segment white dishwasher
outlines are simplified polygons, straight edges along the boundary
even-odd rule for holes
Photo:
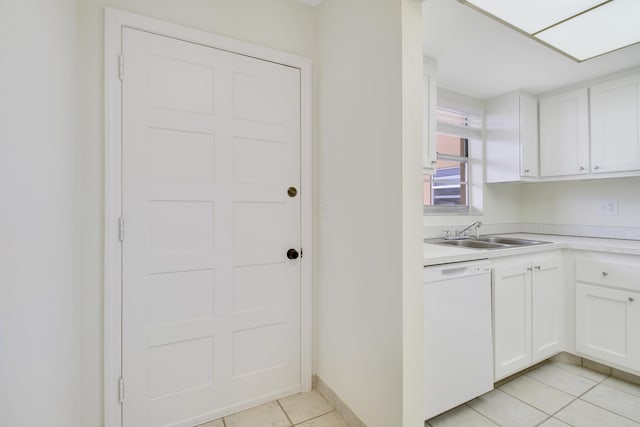
[[[491,269],[488,260],[454,263],[424,267],[424,348],[425,420],[448,410],[493,389],[493,354],[491,298]]]

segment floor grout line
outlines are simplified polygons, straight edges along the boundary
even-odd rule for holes
[[[295,427],[295,425],[289,416],[289,415],[280,402],[279,398],[278,400],[277,398],[276,401],[278,405],[282,411],[292,427]]]
[[[578,396],[571,395],[573,398],[570,402],[551,414],[549,418],[556,418],[555,416],[560,412],[578,400],[594,406],[605,411],[626,419],[635,423],[638,423],[638,421],[622,414],[617,413],[610,409],[601,406],[593,402],[583,399],[585,395],[600,385],[604,386],[631,396],[638,397],[634,395],[603,384],[607,379],[612,378],[612,374],[602,374],[606,375],[602,380],[597,381],[579,374],[565,370],[565,372],[568,372],[580,377],[588,379],[596,383]],[[570,395],[569,393],[565,392],[534,378],[528,377],[531,379],[545,385]],[[542,424],[548,420],[544,420]]]
[[[583,402],[591,405],[610,413],[626,419],[640,425],[640,422],[636,420],[622,414],[620,414],[609,409],[601,406],[595,403],[583,399],[579,399]]]
[[[572,395],[572,394],[539,380],[528,375],[528,372],[522,375],[527,377],[529,379],[563,393],[571,397],[573,399],[550,415],[545,411],[513,395],[507,391],[500,388],[509,383],[506,383],[495,389],[500,391],[508,395],[526,405],[548,416],[535,426],[540,426],[550,419],[555,417],[555,415],[578,400],[589,403],[600,408],[599,406],[580,398],[612,376],[608,375],[604,378],[598,381],[592,379],[568,370],[562,369],[558,364],[563,363],[558,361],[555,365],[550,363],[551,366],[555,366],[567,373],[595,382],[592,386],[577,396]],[[616,413],[605,408],[601,408],[613,414],[621,416],[634,422],[638,422],[637,421]],[[497,423],[496,421],[485,416],[493,422]],[[484,416],[483,414],[478,411],[477,412]],[[517,376],[514,380],[518,378]]]
[[[563,362],[551,361],[550,365],[564,371],[575,375],[595,382],[600,383],[612,375],[609,374],[604,374],[604,373],[587,368],[581,365],[573,365],[569,363]],[[577,367],[597,373],[605,376],[605,378],[600,380],[596,380],[581,374],[562,367],[562,365],[576,366]]]
[[[540,384],[546,386],[555,390],[563,393],[571,397],[572,399],[571,401],[556,411],[551,414],[526,402],[504,390],[500,390],[505,393],[522,402],[546,414],[551,418],[560,411],[565,408],[579,398],[563,390],[561,390],[551,385],[544,382],[531,377],[525,374],[527,378]]]
[[[472,407],[467,403],[463,404],[466,406],[483,417],[484,418],[497,425],[501,427],[502,427],[497,421],[492,419],[486,415]],[[474,398],[473,400],[475,400]]]
[[[305,420],[300,422],[299,424],[295,424],[294,427],[298,426],[303,423],[309,422],[310,421],[315,420],[324,416],[332,413],[335,412],[337,413],[338,412],[334,409],[332,409],[332,410],[326,413],[321,414]]]
[[[527,374],[525,374],[526,377],[530,379],[539,383],[547,386],[571,396],[577,399],[580,396],[585,393],[580,394],[581,395],[576,396],[564,390],[560,389],[557,387],[532,377]],[[589,389],[584,393],[588,392],[592,388],[598,385],[599,385],[599,383],[594,381],[595,380],[589,380],[595,382],[595,384]],[[589,378],[581,377],[582,378],[588,379]]]

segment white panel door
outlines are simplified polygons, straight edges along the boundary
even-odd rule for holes
[[[493,280],[494,348],[495,378],[499,379],[517,371],[531,363],[531,268],[529,263],[510,266],[494,267]]]
[[[123,83],[123,212],[125,223],[123,250],[123,373],[125,388],[123,419],[125,427],[160,426],[190,426],[244,407],[301,390],[300,290],[300,259],[290,260],[286,255],[288,248],[300,249],[300,195],[289,197],[288,187],[300,188],[300,75],[297,69],[136,30],[123,29],[124,78]]]
[[[640,74],[627,77],[590,87],[591,117],[591,168],[593,173],[640,170]]]

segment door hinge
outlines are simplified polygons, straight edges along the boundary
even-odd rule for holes
[[[119,380],[119,401],[121,405],[124,401],[124,381],[123,377],[120,377]]]
[[[124,78],[124,56],[121,54],[119,57],[119,79],[122,81]]]
[[[303,248],[300,248],[300,258],[304,257],[303,256]]]
[[[124,240],[124,234],[125,226],[124,217],[120,217],[119,220],[119,238],[122,243]]]

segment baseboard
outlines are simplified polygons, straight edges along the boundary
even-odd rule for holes
[[[312,378],[312,388],[320,393],[344,420],[351,427],[367,427],[367,425],[359,419],[357,415],[349,408],[327,384],[315,374]]]

